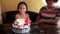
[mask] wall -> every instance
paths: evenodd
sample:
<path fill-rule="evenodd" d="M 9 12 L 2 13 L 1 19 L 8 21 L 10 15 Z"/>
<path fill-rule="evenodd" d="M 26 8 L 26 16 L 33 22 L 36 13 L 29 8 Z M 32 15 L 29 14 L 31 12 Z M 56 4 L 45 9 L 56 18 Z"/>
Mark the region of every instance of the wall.
<path fill-rule="evenodd" d="M 45 5 L 43 4 L 42 0 L 1 0 L 2 2 L 1 1 L 2 5 L 2 13 L 3 13 L 7 11 L 13 10 L 17 10 L 17 7 L 18 3 L 22 1 L 26 2 L 28 6 L 28 10 L 33 11 L 38 13 L 41 7 Z"/>

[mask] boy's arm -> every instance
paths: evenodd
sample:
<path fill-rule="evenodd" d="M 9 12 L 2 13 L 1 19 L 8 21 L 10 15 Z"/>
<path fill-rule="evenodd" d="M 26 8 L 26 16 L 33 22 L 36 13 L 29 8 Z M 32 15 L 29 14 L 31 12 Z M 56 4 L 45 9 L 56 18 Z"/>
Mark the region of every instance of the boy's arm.
<path fill-rule="evenodd" d="M 56 18 L 54 19 L 52 19 L 48 20 L 50 19 L 46 20 L 43 19 L 44 22 L 51 23 L 55 23 L 53 24 L 58 23 L 56 22 L 60 19 Z"/>

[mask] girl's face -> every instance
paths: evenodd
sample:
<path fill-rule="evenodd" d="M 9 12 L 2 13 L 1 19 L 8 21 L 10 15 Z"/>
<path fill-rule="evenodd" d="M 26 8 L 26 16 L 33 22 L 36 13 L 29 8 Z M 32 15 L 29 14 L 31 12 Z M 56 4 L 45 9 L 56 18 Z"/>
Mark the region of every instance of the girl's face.
<path fill-rule="evenodd" d="M 22 14 L 24 14 L 26 11 L 26 6 L 23 4 L 22 3 L 19 7 L 18 11 Z"/>
<path fill-rule="evenodd" d="M 54 2 L 54 0 L 46 0 L 47 6 L 52 6 Z"/>

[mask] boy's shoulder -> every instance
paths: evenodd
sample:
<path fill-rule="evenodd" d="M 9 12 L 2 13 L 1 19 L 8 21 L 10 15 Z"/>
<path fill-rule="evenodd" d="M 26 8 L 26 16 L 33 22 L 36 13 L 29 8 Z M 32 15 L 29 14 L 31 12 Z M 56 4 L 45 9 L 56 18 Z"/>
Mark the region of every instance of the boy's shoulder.
<path fill-rule="evenodd" d="M 57 9 L 60 9 L 60 6 L 53 6 Z M 40 9 L 46 9 L 46 6 L 44 6 Z"/>
<path fill-rule="evenodd" d="M 42 10 L 46 10 L 46 6 L 44 6 L 40 9 Z"/>
<path fill-rule="evenodd" d="M 44 10 L 45 12 L 47 10 L 46 6 L 43 6 L 40 10 L 40 11 Z"/>
<path fill-rule="evenodd" d="M 55 9 L 58 11 L 60 11 L 60 6 L 55 6 Z"/>
<path fill-rule="evenodd" d="M 60 8 L 60 6 L 53 6 L 56 8 Z"/>

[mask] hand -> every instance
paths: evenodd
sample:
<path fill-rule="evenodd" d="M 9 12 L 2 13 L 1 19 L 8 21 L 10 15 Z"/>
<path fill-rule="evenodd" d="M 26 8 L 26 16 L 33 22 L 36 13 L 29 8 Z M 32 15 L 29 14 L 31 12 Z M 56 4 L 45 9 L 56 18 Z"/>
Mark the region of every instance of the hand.
<path fill-rule="evenodd" d="M 43 21 L 45 20 L 41 19 L 37 22 L 40 23 L 45 22 Z"/>
<path fill-rule="evenodd" d="M 38 21 L 38 23 L 47 22 L 51 22 L 51 20 L 42 19 Z"/>
<path fill-rule="evenodd" d="M 57 22 L 53 20 L 55 19 L 51 19 L 45 20 L 43 18 L 43 22 L 51 23 L 55 23 Z"/>
<path fill-rule="evenodd" d="M 45 22 L 50 23 L 52 21 L 49 19 L 45 20 L 47 19 L 42 19 L 42 22 Z"/>

